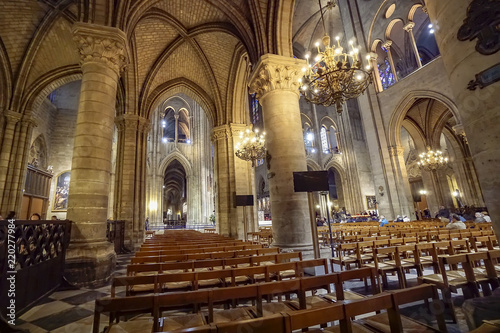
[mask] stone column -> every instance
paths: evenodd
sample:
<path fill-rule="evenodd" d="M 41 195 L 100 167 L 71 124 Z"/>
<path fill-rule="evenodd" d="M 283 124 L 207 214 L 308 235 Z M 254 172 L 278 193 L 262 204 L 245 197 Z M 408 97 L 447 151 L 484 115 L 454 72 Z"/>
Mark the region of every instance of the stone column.
<path fill-rule="evenodd" d="M 0 199 L 0 211 L 6 214 L 13 210 L 19 214 L 21 208 L 22 198 L 26 172 L 28 154 L 32 130 L 35 125 L 33 121 L 28 116 L 24 116 L 16 112 L 10 111 L 5 112 L 6 122 L 0 155 L 0 183 L 3 190 Z"/>
<path fill-rule="evenodd" d="M 175 114 L 174 116 L 175 120 L 174 137 L 175 146 L 177 146 L 178 136 L 178 122 L 179 114 Z"/>
<path fill-rule="evenodd" d="M 406 215 L 411 218 L 415 219 L 413 200 L 412 196 L 404 159 L 404 148 L 401 146 L 392 146 L 388 147 L 392 162 L 392 165 L 394 169 L 395 180 L 398 185 L 396 188 L 397 194 L 399 198 L 399 210 L 394 212 L 394 215 Z M 395 210 L 398 208 L 394 207 Z"/>
<path fill-rule="evenodd" d="M 149 120 L 134 114 L 125 114 L 117 117 L 115 121 L 119 131 L 118 140 L 116 200 L 116 216 L 117 220 L 125 220 L 126 224 L 125 237 L 126 243 L 131 249 L 138 245 L 143 241 L 143 227 L 145 219 L 145 210 L 146 206 L 145 197 L 146 140 L 149 129 Z"/>
<path fill-rule="evenodd" d="M 394 62 L 391 51 L 392 42 L 391 40 L 387 40 L 382 46 L 387 50 L 388 58 L 390 64 L 392 73 L 394 76 L 395 81 L 398 82 L 398 79 L 394 64 Z"/>
<path fill-rule="evenodd" d="M 472 86 L 468 88 L 469 82 L 475 80 L 475 75 L 493 66 L 498 64 L 499 52 L 488 55 L 477 52 L 478 38 L 464 41 L 458 40 L 457 34 L 464 23 L 469 23 L 474 20 L 467 16 L 467 10 L 471 0 L 449 0 L 433 1 L 425 0 L 430 19 L 436 28 L 435 35 L 444 65 L 449 77 L 450 83 L 469 144 L 469 146 L 483 194 L 484 199 L 489 211 L 497 237 L 500 237 L 500 197 L 497 192 L 500 187 L 500 179 L 497 174 L 500 167 L 500 147 L 497 142 L 500 135 L 500 105 L 498 101 L 498 92 L 500 88 L 500 81 L 481 89 Z M 483 17 L 492 19 L 492 14 L 484 13 Z M 469 25 L 473 32 L 477 31 L 477 26 Z M 488 47 L 483 43 L 483 47 Z M 492 25 L 491 29 L 495 29 Z"/>
<path fill-rule="evenodd" d="M 236 190 L 235 186 L 234 165 L 234 153 L 233 146 L 230 140 L 231 132 L 229 125 L 223 125 L 213 128 L 212 135 L 212 139 L 214 143 L 215 157 L 215 162 L 216 196 L 215 200 L 216 220 L 216 227 L 219 234 L 233 237 L 237 237 L 237 230 L 235 222 L 237 218 L 237 211 L 234 205 L 234 195 Z"/>
<path fill-rule="evenodd" d="M 259 101 L 263 108 L 263 117 L 266 134 L 267 148 L 269 156 L 267 160 L 273 230 L 274 238 L 274 246 L 283 248 L 300 249 L 311 249 L 312 241 L 308 210 L 307 193 L 295 193 L 293 183 L 293 172 L 306 171 L 307 169 L 301 123 L 299 101 L 299 84 L 298 80 L 302 75 L 301 68 L 306 66 L 305 61 L 272 54 L 265 54 L 261 58 L 250 78 L 250 93 L 256 92 Z"/>
<path fill-rule="evenodd" d="M 71 243 L 66 256 L 66 278 L 77 285 L 85 285 L 92 286 L 104 284 L 110 277 L 114 270 L 116 257 L 112 244 L 106 241 L 106 226 L 114 124 L 117 85 L 120 73 L 125 64 L 127 51 L 127 41 L 125 33 L 118 29 L 90 24 L 76 23 L 73 28 L 74 39 L 77 43 L 81 57 L 81 63 L 83 75 L 75 135 L 68 203 L 67 218 L 73 221 Z"/>
<path fill-rule="evenodd" d="M 410 22 L 402 28 L 406 31 L 407 31 L 410 37 L 410 41 L 414 54 L 417 64 L 419 68 L 423 66 L 422 65 L 418 51 L 412 28 L 413 29 L 415 25 L 415 23 L 414 22 Z"/>

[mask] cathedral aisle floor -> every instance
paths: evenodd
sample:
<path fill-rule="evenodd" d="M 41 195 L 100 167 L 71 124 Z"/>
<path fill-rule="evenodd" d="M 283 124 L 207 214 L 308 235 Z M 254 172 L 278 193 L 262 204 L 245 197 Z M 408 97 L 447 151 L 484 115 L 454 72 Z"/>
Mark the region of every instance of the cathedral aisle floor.
<path fill-rule="evenodd" d="M 110 295 L 111 284 L 109 282 L 107 286 L 95 289 L 82 288 L 75 290 L 56 291 L 42 300 L 35 306 L 18 318 L 16 327 L 27 330 L 31 333 L 42 333 L 49 332 L 60 333 L 64 332 L 79 333 L 87 333 L 92 331 L 93 316 L 94 312 L 95 299 Z M 133 254 L 117 255 L 117 260 L 115 276 L 126 275 L 126 268 Z M 108 320 L 102 316 L 101 322 L 100 333 L 107 326 Z M 117 296 L 124 296 L 125 291 L 117 293 Z"/>
<path fill-rule="evenodd" d="M 110 295 L 111 286 L 109 284 L 103 287 L 95 289 L 82 288 L 74 290 L 57 291 L 42 300 L 34 307 L 22 315 L 18 318 L 16 327 L 26 330 L 31 333 L 44 333 L 48 332 L 59 333 L 88 333 L 92 332 L 92 328 L 95 300 L 97 298 Z M 455 302 L 458 320 L 458 324 L 452 324 L 450 320 L 447 320 L 448 331 L 452 333 L 467 332 L 468 330 L 463 313 L 460 307 L 463 300 L 463 296 L 456 296 Z M 117 255 L 117 264 L 115 276 L 126 275 L 126 268 L 133 254 Z M 365 293 L 364 283 L 360 281 L 349 284 L 349 289 L 361 293 Z M 397 289 L 398 282 L 396 276 L 389 276 L 389 289 Z M 100 328 L 99 332 L 102 332 L 108 324 L 108 317 L 101 314 Z M 416 274 L 413 270 L 407 277 L 410 286 L 416 285 Z M 412 306 L 402 309 L 403 314 L 412 316 Z M 117 296 L 124 296 L 125 291 L 118 291 Z M 326 253 L 326 249 L 322 249 L 322 257 L 327 257 Z M 338 271 L 339 267 L 334 268 Z"/>

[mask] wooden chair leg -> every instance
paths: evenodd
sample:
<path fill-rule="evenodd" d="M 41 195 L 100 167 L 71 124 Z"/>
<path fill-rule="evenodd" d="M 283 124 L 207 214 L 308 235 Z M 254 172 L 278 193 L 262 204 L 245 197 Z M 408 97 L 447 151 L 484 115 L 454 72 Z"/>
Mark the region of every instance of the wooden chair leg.
<path fill-rule="evenodd" d="M 448 289 L 444 290 L 443 291 L 443 300 L 445 304 L 446 308 L 447 306 L 449 310 L 450 309 L 453 322 L 453 323 L 457 323 L 457 320 L 454 308 L 451 291 Z"/>

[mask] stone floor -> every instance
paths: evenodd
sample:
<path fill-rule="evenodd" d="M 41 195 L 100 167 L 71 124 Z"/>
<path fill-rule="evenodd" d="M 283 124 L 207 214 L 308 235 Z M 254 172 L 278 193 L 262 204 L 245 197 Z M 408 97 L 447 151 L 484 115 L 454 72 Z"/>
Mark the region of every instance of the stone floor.
<path fill-rule="evenodd" d="M 110 285 L 95 289 L 88 289 L 84 288 L 73 290 L 57 291 L 42 300 L 35 306 L 20 316 L 17 321 L 17 328 L 21 328 L 26 330 L 31 333 L 43 333 L 47 332 L 60 333 L 64 332 L 73 333 L 90 333 L 92 329 L 94 307 L 95 299 L 101 297 L 106 296 L 110 294 Z M 467 332 L 468 330 L 463 314 L 459 306 L 463 298 L 459 295 L 456 299 L 458 323 L 453 325 L 450 320 L 447 320 L 447 325 L 449 332 L 453 333 L 458 332 Z M 126 274 L 126 266 L 130 261 L 131 254 L 118 255 L 117 262 L 117 268 L 115 276 Z M 348 288 L 360 293 L 364 293 L 364 285 L 361 281 L 350 284 Z M 397 276 L 389 276 L 389 289 L 397 289 Z M 108 322 L 108 318 L 102 314 L 100 322 L 100 332 L 103 331 Z M 416 285 L 416 276 L 415 272 L 411 272 L 407 277 L 410 285 Z M 402 310 L 403 313 L 412 314 L 414 312 L 411 306 Z M 117 293 L 117 296 L 123 296 L 124 292 Z"/>

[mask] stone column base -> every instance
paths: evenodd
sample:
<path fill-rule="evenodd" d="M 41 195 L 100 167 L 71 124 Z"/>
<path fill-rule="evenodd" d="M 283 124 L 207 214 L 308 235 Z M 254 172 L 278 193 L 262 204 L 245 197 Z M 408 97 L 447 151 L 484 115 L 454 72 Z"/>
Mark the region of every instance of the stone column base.
<path fill-rule="evenodd" d="M 101 243 L 70 244 L 66 254 L 65 268 L 64 275 L 69 282 L 79 287 L 89 287 L 93 288 L 105 285 L 110 279 L 115 270 L 116 262 L 116 255 L 113 243 L 103 242 Z"/>

